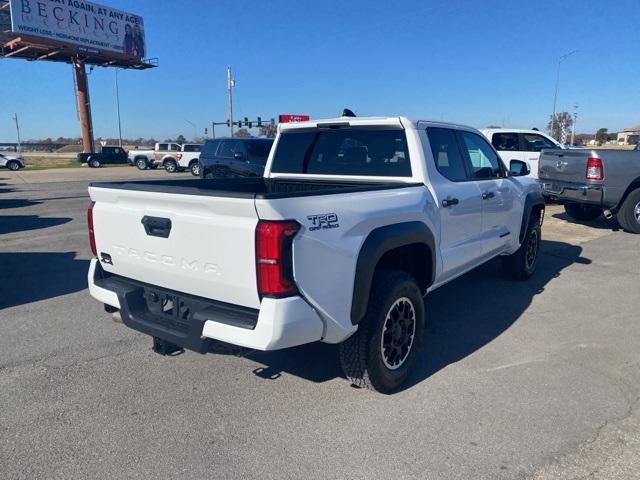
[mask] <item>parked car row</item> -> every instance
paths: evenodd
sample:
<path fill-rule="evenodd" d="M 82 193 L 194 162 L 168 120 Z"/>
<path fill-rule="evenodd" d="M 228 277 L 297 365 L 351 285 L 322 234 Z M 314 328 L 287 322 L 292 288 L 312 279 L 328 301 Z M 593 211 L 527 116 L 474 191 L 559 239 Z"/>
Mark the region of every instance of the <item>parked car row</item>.
<path fill-rule="evenodd" d="M 79 162 L 86 163 L 93 168 L 97 168 L 107 164 L 126 164 L 135 165 L 139 170 L 154 169 L 161 165 L 169 173 L 188 170 L 195 176 L 199 176 L 200 168 L 198 161 L 202 145 L 198 144 L 156 143 L 153 150 L 132 150 L 128 152 L 120 146 L 103 146 L 95 153 L 79 153 L 77 157 Z"/>

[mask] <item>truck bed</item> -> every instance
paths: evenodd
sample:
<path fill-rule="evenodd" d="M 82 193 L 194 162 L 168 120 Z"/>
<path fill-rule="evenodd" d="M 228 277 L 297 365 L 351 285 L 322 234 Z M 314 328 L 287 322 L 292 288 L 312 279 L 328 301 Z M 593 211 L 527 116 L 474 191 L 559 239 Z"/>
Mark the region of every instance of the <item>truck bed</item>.
<path fill-rule="evenodd" d="M 174 194 L 238 198 L 271 199 L 287 198 L 318 195 L 339 194 L 417 186 L 420 184 L 412 183 L 383 181 L 379 182 L 365 181 L 336 181 L 277 179 L 259 178 L 216 179 L 152 180 L 121 182 L 92 182 L 90 187 Z"/>

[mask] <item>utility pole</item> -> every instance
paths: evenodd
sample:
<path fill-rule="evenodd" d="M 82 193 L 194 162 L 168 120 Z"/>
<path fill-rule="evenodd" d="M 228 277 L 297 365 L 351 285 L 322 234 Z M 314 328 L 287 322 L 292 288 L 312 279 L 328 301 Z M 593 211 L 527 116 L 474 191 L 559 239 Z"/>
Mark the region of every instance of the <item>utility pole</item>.
<path fill-rule="evenodd" d="M 119 95 L 118 72 L 119 71 L 116 67 L 115 72 L 115 78 L 116 96 L 117 112 L 118 126 L 119 142 L 119 146 L 122 147 L 122 138 L 121 123 L 120 108 Z"/>
<path fill-rule="evenodd" d="M 235 85 L 235 81 L 232 77 L 231 67 L 229 65 L 227 68 L 227 86 L 228 108 L 228 115 L 229 129 L 230 137 L 233 137 L 233 108 L 232 93 L 232 89 Z"/>
<path fill-rule="evenodd" d="M 571 143 L 572 147 L 574 145 L 576 130 L 577 118 L 578 114 L 577 113 L 578 105 L 576 104 L 574 105 L 574 109 L 573 118 L 574 116 L 573 127 L 571 137 Z"/>
<path fill-rule="evenodd" d="M 18 144 L 17 151 L 20 152 L 21 150 L 21 142 L 19 125 L 17 113 L 14 113 L 14 117 L 13 118 L 15 122 L 17 132 L 17 136 Z"/>
<path fill-rule="evenodd" d="M 554 92 L 553 109 L 551 127 L 551 135 L 553 136 L 556 119 L 556 110 L 558 89 L 559 85 L 560 71 L 560 66 L 563 61 L 570 56 L 577 52 L 574 50 L 565 54 L 558 58 L 557 64 L 556 77 L 555 87 Z"/>

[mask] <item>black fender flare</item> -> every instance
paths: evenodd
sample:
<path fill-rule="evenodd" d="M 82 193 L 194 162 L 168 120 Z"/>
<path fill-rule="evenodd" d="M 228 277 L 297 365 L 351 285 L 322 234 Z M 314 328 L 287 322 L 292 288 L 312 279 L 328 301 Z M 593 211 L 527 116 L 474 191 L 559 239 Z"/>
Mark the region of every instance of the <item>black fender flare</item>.
<path fill-rule="evenodd" d="M 413 244 L 424 244 L 429 248 L 431 255 L 431 270 L 428 274 L 428 287 L 433 283 L 435 276 L 435 240 L 433 234 L 427 225 L 419 221 L 414 221 L 388 225 L 377 228 L 370 232 L 360 248 L 356 264 L 351 311 L 351 323 L 356 326 L 362 319 L 366 313 L 372 284 L 376 266 L 385 253 L 400 247 Z"/>
<path fill-rule="evenodd" d="M 541 206 L 543 210 L 545 207 L 545 201 L 543 196 L 541 192 L 536 191 L 534 192 L 530 192 L 526 195 L 524 205 L 522 220 L 521 226 L 519 234 L 519 240 L 520 244 L 522 244 L 531 214 L 535 206 Z"/>

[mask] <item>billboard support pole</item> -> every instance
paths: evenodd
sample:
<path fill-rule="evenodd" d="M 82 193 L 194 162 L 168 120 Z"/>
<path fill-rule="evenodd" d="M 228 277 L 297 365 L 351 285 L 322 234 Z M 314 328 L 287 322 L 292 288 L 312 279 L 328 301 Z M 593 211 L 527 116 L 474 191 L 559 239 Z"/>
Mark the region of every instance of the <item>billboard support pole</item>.
<path fill-rule="evenodd" d="M 94 152 L 94 144 L 91 111 L 88 86 L 88 81 L 84 61 L 76 57 L 73 61 L 76 75 L 76 94 L 81 127 L 83 152 L 88 153 Z"/>

